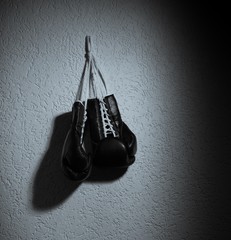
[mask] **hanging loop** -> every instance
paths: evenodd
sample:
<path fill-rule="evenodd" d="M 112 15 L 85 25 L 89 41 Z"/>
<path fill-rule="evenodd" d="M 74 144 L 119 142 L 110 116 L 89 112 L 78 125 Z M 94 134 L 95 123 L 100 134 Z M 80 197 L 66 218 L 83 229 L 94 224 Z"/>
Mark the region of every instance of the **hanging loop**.
<path fill-rule="evenodd" d="M 85 40 L 85 63 L 81 78 L 79 87 L 76 96 L 76 101 L 79 101 L 87 103 L 87 98 L 93 97 L 96 98 L 103 99 L 104 95 L 108 95 L 108 91 L 106 83 L 98 67 L 97 66 L 96 61 L 93 54 L 92 55 L 91 41 L 91 37 L 86 35 Z M 86 95 L 86 98 L 83 97 L 83 95 Z"/>
<path fill-rule="evenodd" d="M 90 58 L 91 44 L 91 40 L 90 36 L 86 36 L 85 39 L 85 53 L 86 51 L 85 56 L 85 57 L 88 62 Z"/>

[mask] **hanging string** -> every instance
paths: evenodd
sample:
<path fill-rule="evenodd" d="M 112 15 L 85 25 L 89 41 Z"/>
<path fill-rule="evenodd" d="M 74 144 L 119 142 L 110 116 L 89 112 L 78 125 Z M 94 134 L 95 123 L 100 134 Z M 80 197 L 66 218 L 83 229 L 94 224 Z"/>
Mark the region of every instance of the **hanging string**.
<path fill-rule="evenodd" d="M 91 52 L 91 40 L 89 36 L 86 36 L 85 41 L 85 62 L 83 72 L 81 76 L 80 85 L 78 91 L 76 95 L 76 101 L 77 101 L 81 102 L 84 106 L 84 119 L 81 131 L 81 136 L 80 140 L 81 144 L 83 143 L 83 139 L 85 123 L 87 119 L 87 101 L 90 92 L 92 88 L 92 90 L 94 97 L 99 99 L 101 117 L 104 131 L 104 134 L 105 138 L 112 134 L 115 138 L 117 135 L 110 120 L 108 110 L 106 106 L 106 104 L 103 99 L 107 94 L 107 88 L 106 83 L 98 67 L 97 66 L 96 61 L 94 57 Z M 85 101 L 83 101 L 83 96 L 84 82 L 86 85 L 86 92 Z M 88 73 L 88 79 L 86 80 L 86 76 Z"/>
<path fill-rule="evenodd" d="M 90 47 L 90 37 L 87 36 L 85 40 L 85 61 L 84 68 L 82 73 L 79 87 L 78 91 L 76 95 L 76 101 L 80 102 L 84 107 L 84 116 L 83 123 L 81 127 L 81 130 L 80 143 L 83 144 L 83 138 L 85 125 L 87 118 L 87 101 L 89 93 L 89 80 L 85 81 L 87 73 L 89 74 L 88 79 L 90 79 L 90 75 L 91 73 L 90 68 L 91 68 L 90 64 L 91 60 Z M 84 82 L 86 85 L 85 101 L 83 100 L 83 96 Z"/>

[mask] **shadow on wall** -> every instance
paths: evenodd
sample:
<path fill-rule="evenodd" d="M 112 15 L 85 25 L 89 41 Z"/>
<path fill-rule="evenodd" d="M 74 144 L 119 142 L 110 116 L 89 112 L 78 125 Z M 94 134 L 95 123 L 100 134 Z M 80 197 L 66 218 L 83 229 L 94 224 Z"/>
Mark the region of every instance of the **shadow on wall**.
<path fill-rule="evenodd" d="M 53 131 L 51 137 L 50 143 L 46 152 L 42 159 L 39 167 L 34 178 L 33 187 L 33 194 L 32 205 L 35 210 L 45 211 L 54 208 L 65 201 L 81 184 L 76 182 L 68 179 L 63 173 L 61 166 L 61 160 L 60 158 L 64 141 L 67 133 L 69 129 L 71 123 L 72 113 L 68 112 L 56 117 L 54 123 Z M 117 179 L 123 175 L 126 171 L 126 169 L 101 169 L 93 167 L 91 174 L 87 181 L 90 182 L 103 182 L 112 181 Z"/>

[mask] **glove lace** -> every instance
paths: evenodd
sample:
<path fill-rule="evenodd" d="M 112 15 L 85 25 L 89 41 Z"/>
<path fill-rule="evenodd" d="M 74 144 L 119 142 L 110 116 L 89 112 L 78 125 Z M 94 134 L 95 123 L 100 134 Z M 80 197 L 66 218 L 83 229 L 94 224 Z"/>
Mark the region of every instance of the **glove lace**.
<path fill-rule="evenodd" d="M 81 128 L 81 134 L 80 139 L 80 143 L 83 144 L 83 138 L 85 125 L 87 118 L 87 112 L 85 109 L 84 113 L 84 117 L 83 122 Z"/>
<path fill-rule="evenodd" d="M 100 100 L 100 109 L 101 115 L 103 126 L 104 131 L 104 135 L 105 139 L 108 135 L 113 135 L 113 137 L 117 137 L 117 135 L 114 129 L 110 119 L 109 117 L 108 110 L 106 107 L 106 103 L 102 100 L 101 102 Z"/>

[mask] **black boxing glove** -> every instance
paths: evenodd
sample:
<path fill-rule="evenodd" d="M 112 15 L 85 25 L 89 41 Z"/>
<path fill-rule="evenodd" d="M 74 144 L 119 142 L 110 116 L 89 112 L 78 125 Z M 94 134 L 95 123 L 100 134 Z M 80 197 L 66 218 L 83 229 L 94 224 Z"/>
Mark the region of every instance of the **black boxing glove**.
<path fill-rule="evenodd" d="M 87 111 L 91 135 L 92 144 L 94 153 L 94 164 L 107 167 L 127 167 L 132 164 L 135 160 L 135 154 L 137 150 L 137 143 L 135 135 L 131 131 L 126 124 L 122 121 L 117 103 L 114 95 L 106 96 L 101 102 L 98 98 L 88 100 Z"/>
<path fill-rule="evenodd" d="M 73 104 L 72 111 L 72 122 L 64 143 L 61 159 L 62 159 L 62 167 L 65 173 L 71 180 L 82 181 L 86 179 L 90 174 L 92 165 L 91 162 L 91 156 L 86 151 L 81 143 L 81 136 L 84 137 L 82 131 L 86 128 L 85 119 L 85 114 L 84 105 L 79 100 Z"/>

